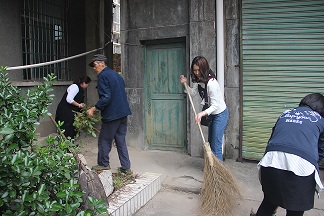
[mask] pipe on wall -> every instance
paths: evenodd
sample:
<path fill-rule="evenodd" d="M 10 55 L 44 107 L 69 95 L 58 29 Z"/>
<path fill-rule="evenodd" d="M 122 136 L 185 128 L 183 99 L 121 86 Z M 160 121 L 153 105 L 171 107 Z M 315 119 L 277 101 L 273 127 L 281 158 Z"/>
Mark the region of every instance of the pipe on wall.
<path fill-rule="evenodd" d="M 224 46 L 225 48 L 224 41 L 224 17 L 223 4 L 223 0 L 216 0 L 216 66 L 217 80 L 224 95 L 224 64 L 225 66 L 224 57 Z"/>
<path fill-rule="evenodd" d="M 219 84 L 219 85 L 224 97 L 224 84 L 225 86 L 224 79 L 224 68 L 225 64 L 224 59 L 224 46 L 225 48 L 224 39 L 224 15 L 223 4 L 223 0 L 216 0 L 216 10 L 215 8 L 216 16 L 216 68 L 217 80 Z M 224 134 L 222 140 L 222 148 L 223 156 L 224 158 L 225 146 Z"/>

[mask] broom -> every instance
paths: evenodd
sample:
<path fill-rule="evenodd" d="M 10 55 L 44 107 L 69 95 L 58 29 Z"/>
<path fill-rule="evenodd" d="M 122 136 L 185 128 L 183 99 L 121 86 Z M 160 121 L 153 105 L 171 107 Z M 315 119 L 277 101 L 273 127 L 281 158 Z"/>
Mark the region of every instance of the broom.
<path fill-rule="evenodd" d="M 205 161 L 204 166 L 204 179 L 202 187 L 200 205 L 200 210 L 203 215 L 210 215 L 225 216 L 232 215 L 234 209 L 236 204 L 236 198 L 241 198 L 241 193 L 240 189 L 236 180 L 228 168 L 220 161 L 216 157 L 211 150 L 209 142 L 206 142 L 202 131 L 201 124 L 197 123 L 203 140 L 203 145 Z M 184 83 L 186 90 L 190 100 L 191 105 L 195 115 L 197 115 L 187 83 Z"/>

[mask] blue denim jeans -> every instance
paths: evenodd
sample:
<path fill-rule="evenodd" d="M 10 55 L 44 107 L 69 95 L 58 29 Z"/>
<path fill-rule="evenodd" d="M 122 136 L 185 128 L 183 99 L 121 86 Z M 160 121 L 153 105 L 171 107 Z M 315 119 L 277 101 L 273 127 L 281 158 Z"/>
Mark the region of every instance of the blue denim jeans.
<path fill-rule="evenodd" d="M 228 119 L 228 109 L 227 107 L 224 111 L 218 114 L 214 115 L 212 115 L 212 122 L 209 127 L 208 130 L 208 141 L 210 144 L 211 149 L 215 156 L 221 161 L 223 161 L 222 142 L 222 140 L 227 123 Z"/>
<path fill-rule="evenodd" d="M 127 121 L 127 117 L 108 122 L 102 122 L 101 128 L 98 141 L 98 156 L 97 161 L 98 165 L 105 166 L 109 166 L 109 154 L 112 148 L 113 139 L 115 139 L 116 145 L 121 167 L 125 169 L 129 169 L 131 165 L 130 163 L 128 151 L 126 143 Z"/>

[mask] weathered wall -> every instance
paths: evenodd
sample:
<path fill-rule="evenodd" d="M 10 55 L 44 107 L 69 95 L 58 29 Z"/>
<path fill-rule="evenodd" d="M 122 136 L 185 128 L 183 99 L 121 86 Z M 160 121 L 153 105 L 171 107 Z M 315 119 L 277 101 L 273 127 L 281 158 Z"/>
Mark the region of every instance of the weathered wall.
<path fill-rule="evenodd" d="M 200 55 L 205 56 L 208 60 L 212 69 L 216 72 L 216 16 L 216 1 L 193 0 L 189 1 L 183 0 L 182 1 L 172 0 L 165 1 L 137 0 L 131 1 L 121 0 L 121 33 L 122 55 L 122 71 L 125 78 L 130 102 L 134 114 L 130 119 L 128 138 L 130 140 L 129 145 L 139 148 L 144 148 L 143 144 L 144 140 L 143 134 L 144 130 L 143 109 L 143 55 L 142 42 L 148 40 L 181 37 L 185 37 L 187 44 L 187 68 L 189 72 L 190 62 L 195 56 Z M 237 157 L 238 153 L 239 139 L 239 58 L 239 0 L 225 0 L 224 5 L 225 51 L 225 99 L 229 109 L 230 115 L 228 125 L 225 132 L 225 156 L 229 158 Z M 193 120 L 193 113 L 190 111 L 188 115 L 189 126 L 188 131 L 188 153 L 194 156 L 202 156 L 201 137 Z M 205 135 L 208 130 L 204 128 Z M 188 110 L 191 109 L 188 103 Z M 199 109 L 198 104 L 196 109 Z"/>
<path fill-rule="evenodd" d="M 216 18 L 215 9 L 215 1 L 193 0 L 190 2 L 189 11 L 190 29 L 188 38 L 189 38 L 190 49 L 188 50 L 190 58 L 189 62 L 188 67 L 190 67 L 192 59 L 197 56 L 204 56 L 208 60 L 210 68 L 216 73 L 216 43 L 215 16 Z M 203 156 L 202 138 L 194 121 L 194 114 L 189 104 L 188 110 L 190 110 L 188 119 L 190 120 L 190 130 L 188 138 L 189 138 L 189 145 L 191 148 L 190 154 L 193 156 Z M 199 97 L 193 98 L 195 106 L 195 109 L 199 111 L 201 109 L 200 102 L 201 101 Z M 208 137 L 207 133 L 208 131 L 207 127 L 202 127 L 204 131 L 206 141 Z M 190 81 L 189 68 L 187 76 Z"/>
<path fill-rule="evenodd" d="M 240 30 L 240 21 L 239 10 L 240 6 L 238 0 L 224 0 L 225 43 L 225 88 L 224 90 L 225 94 L 225 98 L 229 111 L 229 119 L 225 134 L 226 145 L 225 148 L 225 156 L 228 158 L 238 158 L 239 150 L 239 138 L 240 130 L 239 132 L 240 120 Z"/>
<path fill-rule="evenodd" d="M 2 0 L 0 3 L 0 50 L 0 66 L 20 66 L 23 64 L 22 57 L 21 36 L 22 38 L 21 29 L 21 20 L 20 22 L 21 14 L 19 0 Z M 78 4 L 68 8 L 71 22 L 72 24 L 70 35 L 71 39 L 70 44 L 71 55 L 79 54 L 85 51 L 85 40 L 84 36 L 85 31 L 84 0 L 73 0 L 78 2 Z M 64 82 L 56 82 L 53 87 L 53 92 L 50 92 L 55 95 L 52 105 L 49 107 L 49 111 L 54 117 L 55 115 L 56 108 L 67 87 L 73 82 L 71 81 L 86 73 L 85 57 L 80 57 L 69 62 L 71 70 L 69 71 L 71 80 Z M 13 70 L 8 72 L 11 83 L 17 86 L 24 91 L 28 89 L 33 89 L 33 86 L 41 83 L 37 82 L 29 82 L 23 81 L 23 70 Z M 41 125 L 37 127 L 37 131 L 41 136 L 45 136 L 56 131 L 55 127 L 48 117 L 43 118 L 45 119 L 40 119 Z"/>
<path fill-rule="evenodd" d="M 133 1 L 121 0 L 121 33 L 122 55 L 122 73 L 125 79 L 130 104 L 133 114 L 129 119 L 128 141 L 128 145 L 138 148 L 145 149 L 144 142 L 144 108 L 143 89 L 144 85 L 143 80 L 144 63 L 143 62 L 143 50 L 142 43 L 149 41 L 160 39 L 187 37 L 188 35 L 188 4 L 186 0 L 179 0 L 153 1 L 149 0 Z"/>
<path fill-rule="evenodd" d="M 0 3 L 0 24 L 1 22 L 0 29 L 0 66 L 17 66 L 22 65 L 21 37 L 20 14 L 19 8 L 20 8 L 19 4 L 19 0 L 12 0 L 10 1 L 6 0 L 6 1 L 2 0 Z M 18 70 L 16 71 L 10 71 L 9 76 L 12 79 L 18 80 L 22 80 L 23 78 L 22 74 L 22 70 Z"/>

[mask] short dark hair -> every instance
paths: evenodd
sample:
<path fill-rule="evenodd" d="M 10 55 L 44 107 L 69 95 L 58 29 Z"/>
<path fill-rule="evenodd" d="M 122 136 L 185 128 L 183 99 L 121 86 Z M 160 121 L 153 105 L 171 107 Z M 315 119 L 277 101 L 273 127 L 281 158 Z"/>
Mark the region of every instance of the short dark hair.
<path fill-rule="evenodd" d="M 324 117 L 324 97 L 322 94 L 318 93 L 312 93 L 307 95 L 300 101 L 299 106 L 306 106 L 317 112 L 323 117 Z"/>
<path fill-rule="evenodd" d="M 86 75 L 79 77 L 77 81 L 77 82 L 74 83 L 80 84 L 84 82 L 84 83 L 89 84 L 91 82 L 91 78 L 89 76 Z"/>

